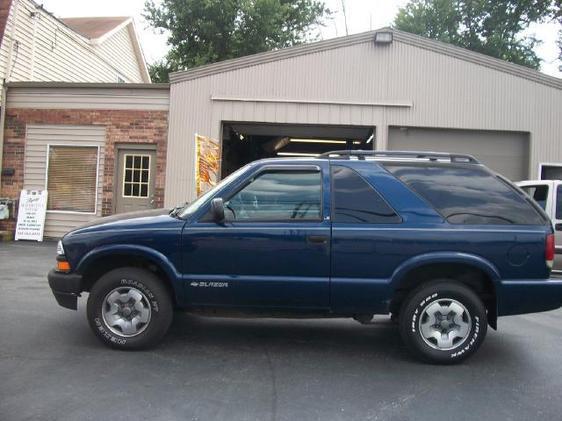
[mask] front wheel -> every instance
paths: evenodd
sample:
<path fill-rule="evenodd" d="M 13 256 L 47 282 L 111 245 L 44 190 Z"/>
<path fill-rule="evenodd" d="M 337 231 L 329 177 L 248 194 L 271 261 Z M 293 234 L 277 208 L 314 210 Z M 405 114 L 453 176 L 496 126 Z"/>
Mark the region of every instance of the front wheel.
<path fill-rule="evenodd" d="M 452 364 L 462 361 L 474 353 L 479 347 L 483 341 L 487 331 L 487 318 L 485 306 L 480 298 L 469 288 L 452 280 L 441 280 L 432 282 L 413 291 L 403 303 L 399 321 L 401 335 L 405 343 L 415 356 L 429 362 L 443 364 Z"/>
<path fill-rule="evenodd" d="M 150 347 L 158 343 L 167 331 L 171 323 L 173 315 L 173 307 L 170 295 L 160 279 L 152 273 L 142 269 L 131 267 L 126 267 L 113 270 L 105 274 L 95 283 L 90 292 L 87 305 L 87 315 L 90 326 L 94 332 L 106 345 L 120 349 L 140 349 Z"/>

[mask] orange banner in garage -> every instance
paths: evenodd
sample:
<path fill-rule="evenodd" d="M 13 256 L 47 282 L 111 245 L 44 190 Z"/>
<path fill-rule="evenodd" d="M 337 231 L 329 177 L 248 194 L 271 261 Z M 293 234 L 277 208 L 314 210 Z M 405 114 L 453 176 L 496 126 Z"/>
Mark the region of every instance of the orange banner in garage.
<path fill-rule="evenodd" d="M 198 196 L 204 193 L 216 185 L 219 177 L 220 149 L 219 141 L 208 137 L 195 134 L 196 148 L 196 163 L 195 167 L 196 175 L 196 192 Z"/>

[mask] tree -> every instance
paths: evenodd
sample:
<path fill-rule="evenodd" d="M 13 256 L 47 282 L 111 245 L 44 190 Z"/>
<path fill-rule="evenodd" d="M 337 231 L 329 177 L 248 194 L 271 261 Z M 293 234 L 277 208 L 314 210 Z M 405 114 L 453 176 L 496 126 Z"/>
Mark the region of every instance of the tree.
<path fill-rule="evenodd" d="M 562 0 L 555 0 L 553 10 L 553 15 L 555 20 L 557 20 L 560 25 L 561 29 L 559 31 L 559 36 L 557 44 L 558 44 L 559 50 L 559 60 L 561 60 L 562 62 Z M 562 67 L 561 65 L 560 71 L 562 71 Z"/>
<path fill-rule="evenodd" d="M 193 67 L 260 52 L 287 47 L 315 39 L 314 29 L 331 13 L 321 0 L 164 0 L 157 3 L 153 0 L 146 0 L 144 16 L 153 27 L 169 33 L 168 42 L 171 48 L 165 59 L 151 66 L 150 70 L 153 81 L 167 81 L 169 72 Z"/>
<path fill-rule="evenodd" d="M 449 43 L 518 64 L 538 69 L 541 62 L 533 49 L 540 42 L 531 36 L 524 36 L 523 32 L 531 23 L 545 21 L 552 13 L 553 0 L 413 0 L 404 7 L 400 9 L 395 19 L 394 26 L 398 29 Z"/>

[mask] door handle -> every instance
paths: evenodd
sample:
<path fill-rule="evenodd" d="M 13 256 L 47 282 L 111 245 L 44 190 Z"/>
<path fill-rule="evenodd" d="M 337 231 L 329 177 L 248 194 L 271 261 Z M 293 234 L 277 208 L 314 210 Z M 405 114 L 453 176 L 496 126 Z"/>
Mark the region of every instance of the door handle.
<path fill-rule="evenodd" d="M 307 240 L 309 243 L 326 244 L 328 241 L 328 236 L 324 235 L 309 235 L 308 237 L 307 235 Z"/>

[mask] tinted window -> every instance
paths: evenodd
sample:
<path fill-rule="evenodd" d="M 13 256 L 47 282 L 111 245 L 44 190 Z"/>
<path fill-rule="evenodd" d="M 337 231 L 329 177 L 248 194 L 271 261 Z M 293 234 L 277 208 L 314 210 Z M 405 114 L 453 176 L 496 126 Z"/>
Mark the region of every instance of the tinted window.
<path fill-rule="evenodd" d="M 555 218 L 558 219 L 562 219 L 562 185 L 557 186 L 557 194 L 556 205 Z"/>
<path fill-rule="evenodd" d="M 543 210 L 546 208 L 546 203 L 548 195 L 548 186 L 544 185 L 539 185 L 535 186 L 522 186 L 521 189 L 536 201 Z"/>
<path fill-rule="evenodd" d="M 512 187 L 496 176 L 482 169 L 448 165 L 440 166 L 421 166 L 392 164 L 385 167 L 391 172 L 421 196 L 446 218 L 448 222 L 455 224 L 544 224 L 545 222 L 541 216 L 525 198 Z"/>
<path fill-rule="evenodd" d="M 321 205 L 321 175 L 319 171 L 269 171 L 260 175 L 226 202 L 226 207 L 228 218 L 234 220 L 283 221 L 290 220 L 319 220 Z"/>
<path fill-rule="evenodd" d="M 334 221 L 340 223 L 371 223 L 375 224 L 388 223 L 400 223 L 401 219 L 376 191 L 357 173 L 353 170 L 346 167 L 340 167 L 336 166 L 332 168 L 333 194 L 333 204 Z"/>

